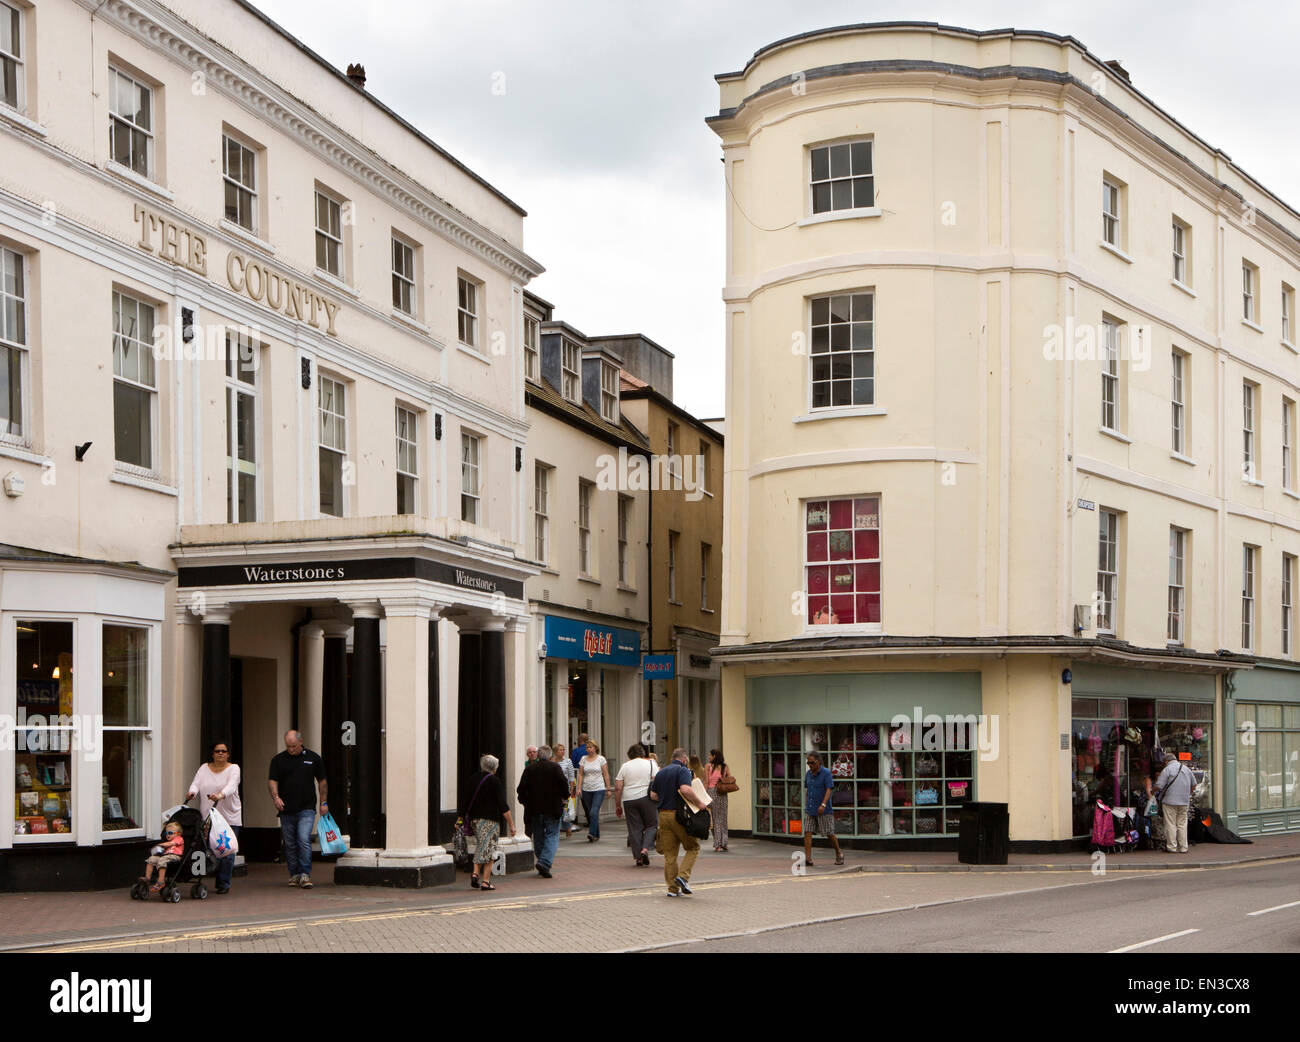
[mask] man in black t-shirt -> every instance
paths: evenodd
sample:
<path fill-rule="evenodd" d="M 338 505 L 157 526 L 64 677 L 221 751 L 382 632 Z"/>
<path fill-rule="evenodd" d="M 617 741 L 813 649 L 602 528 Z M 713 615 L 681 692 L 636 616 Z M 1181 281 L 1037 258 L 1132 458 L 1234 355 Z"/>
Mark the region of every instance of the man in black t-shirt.
<path fill-rule="evenodd" d="M 285 751 L 273 757 L 269 768 L 268 788 L 280 819 L 287 866 L 290 874 L 290 885 L 311 889 L 311 836 L 316 814 L 316 802 L 318 793 L 321 813 L 328 813 L 326 775 L 320 755 L 303 747 L 300 733 L 292 730 L 285 733 Z"/>

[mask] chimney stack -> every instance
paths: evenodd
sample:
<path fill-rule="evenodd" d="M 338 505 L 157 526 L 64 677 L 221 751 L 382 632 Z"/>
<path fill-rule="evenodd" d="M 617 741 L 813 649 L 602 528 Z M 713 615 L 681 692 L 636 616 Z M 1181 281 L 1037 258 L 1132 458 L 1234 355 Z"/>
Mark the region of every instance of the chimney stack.
<path fill-rule="evenodd" d="M 348 64 L 346 72 L 348 79 L 359 88 L 364 89 L 366 82 L 366 75 L 364 66 L 359 63 Z"/>
<path fill-rule="evenodd" d="M 1104 64 L 1113 71 L 1113 72 L 1127 83 L 1131 83 L 1131 77 L 1129 73 L 1123 66 L 1120 60 L 1108 60 Z"/>

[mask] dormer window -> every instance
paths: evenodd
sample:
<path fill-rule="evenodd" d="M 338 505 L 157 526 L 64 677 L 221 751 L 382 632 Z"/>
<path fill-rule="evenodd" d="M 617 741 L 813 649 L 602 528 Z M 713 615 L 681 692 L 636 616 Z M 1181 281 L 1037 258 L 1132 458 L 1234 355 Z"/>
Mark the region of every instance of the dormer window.
<path fill-rule="evenodd" d="M 619 371 L 614 365 L 601 362 L 601 373 L 600 410 L 602 418 L 611 423 L 619 423 Z"/>
<path fill-rule="evenodd" d="M 579 346 L 567 340 L 562 340 L 562 371 L 561 392 L 563 397 L 571 402 L 580 403 L 582 398 L 579 353 Z"/>

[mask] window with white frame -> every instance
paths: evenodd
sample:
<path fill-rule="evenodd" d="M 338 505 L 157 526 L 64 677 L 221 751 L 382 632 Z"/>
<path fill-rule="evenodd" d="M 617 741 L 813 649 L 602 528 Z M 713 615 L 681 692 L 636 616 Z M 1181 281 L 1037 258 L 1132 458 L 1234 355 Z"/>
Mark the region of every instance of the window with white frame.
<path fill-rule="evenodd" d="M 396 459 L 396 491 L 397 513 L 401 515 L 418 514 L 417 496 L 418 486 L 418 414 L 413 410 L 397 405 L 395 409 Z"/>
<path fill-rule="evenodd" d="M 1116 631 L 1116 610 L 1118 591 L 1118 513 L 1106 510 L 1099 510 L 1099 547 L 1096 602 L 1098 607 L 1096 632 L 1113 635 Z"/>
<path fill-rule="evenodd" d="M 1295 293 L 1294 288 L 1283 282 L 1281 289 L 1280 305 L 1282 341 L 1287 344 L 1293 344 L 1293 320 L 1295 300 Z"/>
<path fill-rule="evenodd" d="M 1282 435 L 1281 450 L 1282 472 L 1282 487 L 1288 491 L 1294 491 L 1294 443 L 1295 421 L 1295 402 L 1283 395 L 1282 402 Z"/>
<path fill-rule="evenodd" d="M 480 524 L 481 509 L 481 471 L 480 464 L 481 438 L 467 433 L 461 433 L 461 477 L 462 481 L 461 514 L 462 520 L 469 523 Z"/>
<path fill-rule="evenodd" d="M 1257 548 L 1250 545 L 1243 545 L 1242 570 L 1242 651 L 1251 651 L 1254 647 L 1254 615 L 1256 588 L 1256 562 Z"/>
<path fill-rule="evenodd" d="M 526 378 L 536 381 L 539 379 L 539 323 L 535 318 L 524 316 L 524 346 L 525 374 Z"/>
<path fill-rule="evenodd" d="M 461 343 L 472 348 L 478 348 L 478 339 L 480 284 L 460 274 L 458 278 L 458 307 L 457 311 L 458 329 L 458 336 Z"/>
<path fill-rule="evenodd" d="M 620 584 L 631 585 L 629 550 L 629 533 L 631 521 L 632 505 L 632 498 L 620 494 L 618 501 L 618 580 Z"/>
<path fill-rule="evenodd" d="M 109 143 L 111 159 L 143 177 L 150 178 L 154 177 L 154 101 L 152 88 L 110 65 L 108 83 L 110 114 Z"/>
<path fill-rule="evenodd" d="M 870 139 L 815 147 L 810 150 L 811 173 L 810 180 L 812 210 L 814 214 L 853 209 L 872 208 L 874 203 L 873 143 Z"/>
<path fill-rule="evenodd" d="M 600 368 L 601 386 L 600 397 L 601 417 L 611 423 L 619 423 L 619 371 L 616 366 L 602 362 Z"/>
<path fill-rule="evenodd" d="M 881 589 L 880 498 L 873 496 L 808 501 L 804 507 L 805 622 L 815 626 L 830 625 L 879 624 L 881 620 Z"/>
<path fill-rule="evenodd" d="M 25 399 L 29 368 L 28 361 L 26 283 L 24 255 L 0 246 L 0 438 L 24 441 L 28 436 L 25 421 Z"/>
<path fill-rule="evenodd" d="M 1281 620 L 1281 646 L 1282 654 L 1288 656 L 1292 655 L 1293 641 L 1293 588 L 1296 556 L 1283 552 L 1282 559 Z"/>
<path fill-rule="evenodd" d="M 1100 357 L 1102 362 L 1101 381 L 1102 386 L 1101 403 L 1101 426 L 1107 430 L 1118 431 L 1121 420 L 1120 397 L 1120 324 L 1110 319 L 1102 319 L 1102 342 L 1100 346 Z"/>
<path fill-rule="evenodd" d="M 343 382 L 321 375 L 318 380 L 319 446 L 319 509 L 321 514 L 342 517 L 345 509 L 344 478 L 347 451 L 346 388 Z"/>
<path fill-rule="evenodd" d="M 224 211 L 225 218 L 251 232 L 257 233 L 258 196 L 257 191 L 257 156 L 255 150 L 229 134 L 223 134 L 223 165 Z"/>
<path fill-rule="evenodd" d="M 113 342 L 115 460 L 149 470 L 154 466 L 154 434 L 157 403 L 157 382 L 154 349 L 155 310 L 152 306 L 118 291 L 113 291 Z"/>
<path fill-rule="evenodd" d="M 581 401 L 580 355 L 578 346 L 566 339 L 561 339 L 561 394 L 565 399 L 575 403 Z"/>
<path fill-rule="evenodd" d="M 1169 565 L 1167 623 L 1167 641 L 1171 644 L 1183 644 L 1185 639 L 1185 564 L 1187 537 L 1187 531 L 1171 526 L 1169 545 Z"/>
<path fill-rule="evenodd" d="M 14 831 L 15 844 L 22 842 L 41 843 L 52 837 L 71 840 L 86 823 L 78 821 L 74 774 L 78 757 L 73 742 L 74 713 L 87 712 L 80 704 L 81 691 L 73 684 L 77 626 L 90 624 L 66 619 L 15 619 L 15 672 L 18 727 L 12 732 L 16 781 Z"/>
<path fill-rule="evenodd" d="M 1188 357 L 1182 352 L 1174 350 L 1171 355 L 1171 445 L 1172 451 L 1181 455 L 1186 453 L 1185 372 Z"/>
<path fill-rule="evenodd" d="M 811 326 L 811 404 L 814 409 L 844 406 L 874 405 L 874 295 L 870 291 L 810 299 Z"/>
<path fill-rule="evenodd" d="M 1256 399 L 1257 385 L 1244 380 L 1242 397 L 1243 417 L 1243 460 L 1242 477 L 1246 482 L 1255 482 L 1257 475 L 1256 444 Z"/>
<path fill-rule="evenodd" d="M 670 602 L 677 603 L 677 564 L 680 536 L 678 532 L 668 531 L 668 552 L 667 556 L 668 574 L 668 598 Z"/>
<path fill-rule="evenodd" d="M 226 335 L 226 416 L 227 520 L 229 524 L 258 521 L 259 444 L 258 425 L 258 346 L 244 331 L 228 331 Z"/>
<path fill-rule="evenodd" d="M 700 588 L 700 610 L 709 610 L 708 576 L 711 563 L 711 545 L 701 542 Z"/>
<path fill-rule="evenodd" d="M 22 12 L 8 4 L 0 2 L 0 103 L 15 109 L 22 109 L 25 72 L 23 56 L 23 21 Z"/>
<path fill-rule="evenodd" d="M 1256 300 L 1258 281 L 1258 267 L 1243 260 L 1242 267 L 1242 289 L 1243 319 L 1248 322 L 1258 324 L 1258 312 Z"/>
<path fill-rule="evenodd" d="M 1172 276 L 1174 281 L 1184 285 L 1189 285 L 1187 261 L 1190 233 L 1190 227 L 1175 217 L 1172 221 Z"/>
<path fill-rule="evenodd" d="M 593 484 L 580 479 L 579 484 L 578 509 L 579 552 L 578 567 L 579 573 L 583 575 L 591 575 L 591 509 Z"/>
<path fill-rule="evenodd" d="M 549 547 L 549 494 L 552 468 L 540 463 L 535 463 L 534 530 L 535 541 L 534 554 L 535 560 L 544 564 L 548 563 Z"/>
<path fill-rule="evenodd" d="M 343 250 L 342 201 L 316 188 L 315 195 L 316 229 L 315 233 L 316 261 L 317 268 L 339 278 L 343 278 Z"/>
<path fill-rule="evenodd" d="M 1107 245 L 1122 249 L 1122 195 L 1123 185 L 1117 180 L 1109 176 L 1104 176 L 1102 195 L 1102 239 Z"/>
<path fill-rule="evenodd" d="M 416 276 L 415 255 L 415 247 L 394 235 L 391 240 L 392 246 L 392 301 L 394 309 L 413 317 L 417 315 L 415 285 Z"/>
<path fill-rule="evenodd" d="M 102 788 L 103 828 L 115 837 L 135 826 L 143 826 L 145 796 L 144 773 L 146 760 L 144 746 L 150 734 L 149 659 L 150 628 L 103 622 L 101 629 L 101 699 L 103 718 L 101 758 L 102 774 L 96 780 Z"/>

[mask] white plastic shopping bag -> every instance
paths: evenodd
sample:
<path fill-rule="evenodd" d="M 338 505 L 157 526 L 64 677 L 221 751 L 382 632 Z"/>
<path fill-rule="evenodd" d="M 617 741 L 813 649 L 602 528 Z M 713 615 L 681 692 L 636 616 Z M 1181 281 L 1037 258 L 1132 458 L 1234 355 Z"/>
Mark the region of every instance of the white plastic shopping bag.
<path fill-rule="evenodd" d="M 208 845 L 213 856 L 219 860 L 233 856 L 238 852 L 238 842 L 234 832 L 215 805 L 211 810 L 209 818 Z"/>

